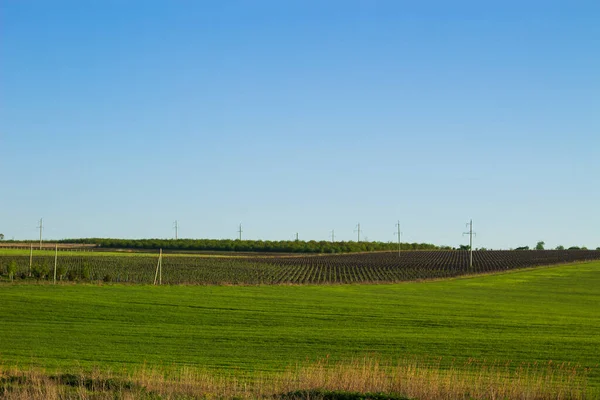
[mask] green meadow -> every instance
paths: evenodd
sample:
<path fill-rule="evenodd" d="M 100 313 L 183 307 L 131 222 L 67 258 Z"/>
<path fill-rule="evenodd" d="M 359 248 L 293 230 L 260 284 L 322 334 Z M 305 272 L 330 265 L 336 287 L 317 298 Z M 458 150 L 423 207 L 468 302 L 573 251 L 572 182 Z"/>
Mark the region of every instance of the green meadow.
<path fill-rule="evenodd" d="M 590 368 L 589 384 L 600 387 L 600 262 L 594 262 L 509 272 L 501 274 L 436 281 L 373 285 L 289 286 L 163 286 L 68 284 L 0 284 L 0 365 L 25 367 L 32 365 L 50 369 L 90 368 L 125 369 L 147 364 L 171 367 L 186 365 L 217 371 L 237 371 L 251 375 L 263 371 L 278 371 L 296 363 L 325 358 L 342 361 L 370 355 L 389 361 L 413 357 L 445 364 L 462 362 L 470 358 L 492 362 L 533 363 L 538 362 L 571 363 Z"/>

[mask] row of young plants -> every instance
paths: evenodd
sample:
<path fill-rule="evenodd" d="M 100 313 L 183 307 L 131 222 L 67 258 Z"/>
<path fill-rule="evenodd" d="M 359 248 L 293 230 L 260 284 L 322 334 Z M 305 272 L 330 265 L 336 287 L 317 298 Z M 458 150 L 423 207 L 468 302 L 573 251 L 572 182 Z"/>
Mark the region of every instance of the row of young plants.
<path fill-rule="evenodd" d="M 264 256 L 244 257 L 228 257 L 162 256 L 161 281 L 166 284 L 310 284 L 395 282 L 448 277 L 570 262 L 600 259 L 600 251 L 587 250 L 539 251 L 522 252 L 500 251 L 473 251 L 473 267 L 469 269 L 469 251 L 451 251 L 389 252 L 341 255 L 268 257 Z M 154 283 L 158 257 L 153 255 L 136 257 L 118 256 L 96 257 L 83 255 L 59 255 L 56 264 L 56 280 L 61 281 L 97 281 L 148 284 Z M 0 272 L 6 280 L 55 280 L 54 256 L 45 255 L 32 257 L 21 255 L 2 255 L 0 259 Z"/>

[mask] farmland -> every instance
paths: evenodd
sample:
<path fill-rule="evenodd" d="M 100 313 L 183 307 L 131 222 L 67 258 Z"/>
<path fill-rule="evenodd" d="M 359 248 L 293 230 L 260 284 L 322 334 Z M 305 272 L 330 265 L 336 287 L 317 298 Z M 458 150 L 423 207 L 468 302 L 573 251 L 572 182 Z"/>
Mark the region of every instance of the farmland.
<path fill-rule="evenodd" d="M 473 267 L 469 269 L 469 253 L 465 251 L 423 251 L 381 252 L 326 255 L 260 255 L 246 254 L 237 256 L 213 255 L 165 254 L 162 259 L 162 282 L 166 284 L 233 284 L 254 285 L 277 284 L 322 284 L 383 283 L 445 278 L 510 270 L 545 265 L 600 259 L 600 250 L 544 250 L 540 251 L 473 251 Z M 154 281 L 158 255 L 146 253 L 131 253 L 77 252 L 61 251 L 57 259 L 57 279 L 64 281 L 98 281 L 141 284 L 148 284 Z M 35 251 L 30 259 L 29 250 L 0 250 L 0 273 L 4 273 L 12 265 L 14 278 L 21 281 L 46 280 L 52 278 L 55 258 L 52 251 Z"/>
<path fill-rule="evenodd" d="M 442 369 L 454 364 L 458 370 L 471 359 L 532 368 L 536 363 L 559 365 L 564 362 L 590 369 L 587 373 L 590 387 L 600 387 L 600 339 L 597 334 L 600 329 L 597 306 L 600 301 L 600 262 L 592 262 L 436 281 L 380 285 L 238 286 L 174 286 L 154 287 L 146 285 L 41 285 L 5 284 L 0 287 L 0 360 L 3 365 L 37 366 L 62 371 L 96 367 L 116 370 L 138 368 L 145 364 L 166 368 L 197 367 L 218 373 L 235 370 L 250 377 L 281 370 L 296 363 L 329 357 L 332 362 L 348 361 L 368 354 L 393 363 L 405 357 L 421 360 L 436 360 Z"/>

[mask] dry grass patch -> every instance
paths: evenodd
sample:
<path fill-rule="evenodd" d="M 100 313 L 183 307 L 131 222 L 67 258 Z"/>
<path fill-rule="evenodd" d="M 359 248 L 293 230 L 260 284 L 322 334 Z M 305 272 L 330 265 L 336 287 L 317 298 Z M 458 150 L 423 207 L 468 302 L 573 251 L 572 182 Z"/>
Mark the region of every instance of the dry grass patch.
<path fill-rule="evenodd" d="M 53 374 L 38 369 L 20 370 L 13 368 L 0 369 L 0 397 L 12 400 L 35 399 L 195 399 L 337 399 L 382 398 L 432 400 L 481 399 L 558 400 L 567 399 L 580 400 L 598 398 L 598 390 L 587 386 L 588 370 L 577 365 L 548 363 L 510 364 L 470 360 L 464 365 L 452 365 L 448 368 L 442 367 L 441 360 L 424 360 L 406 359 L 392 366 L 374 357 L 366 357 L 346 363 L 332 363 L 327 359 L 291 367 L 282 373 L 260 374 L 251 376 L 227 375 L 186 367 L 165 369 L 145 366 L 131 372 L 112 373 L 105 371 Z"/>

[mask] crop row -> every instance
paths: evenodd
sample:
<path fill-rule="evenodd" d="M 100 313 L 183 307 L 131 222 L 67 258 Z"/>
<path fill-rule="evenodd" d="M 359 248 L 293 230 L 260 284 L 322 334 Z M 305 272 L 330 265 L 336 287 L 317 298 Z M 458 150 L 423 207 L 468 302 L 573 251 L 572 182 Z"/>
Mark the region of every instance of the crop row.
<path fill-rule="evenodd" d="M 395 282 L 448 277 L 570 262 L 600 259 L 600 251 L 586 250 L 547 250 L 543 251 L 473 251 L 473 268 L 469 269 L 469 253 L 465 251 L 417 251 L 335 255 L 266 257 L 262 256 L 242 257 L 232 257 L 162 256 L 162 282 L 168 284 L 310 284 Z M 136 257 L 117 256 L 95 257 L 83 255 L 59 255 L 57 265 L 57 279 L 76 281 L 107 281 L 133 283 L 153 283 L 158 257 L 152 255 Z M 0 273 L 9 273 L 16 279 L 52 279 L 54 274 L 54 257 L 46 255 L 33 257 L 32 263 L 27 255 L 2 255 L 0 259 Z"/>

